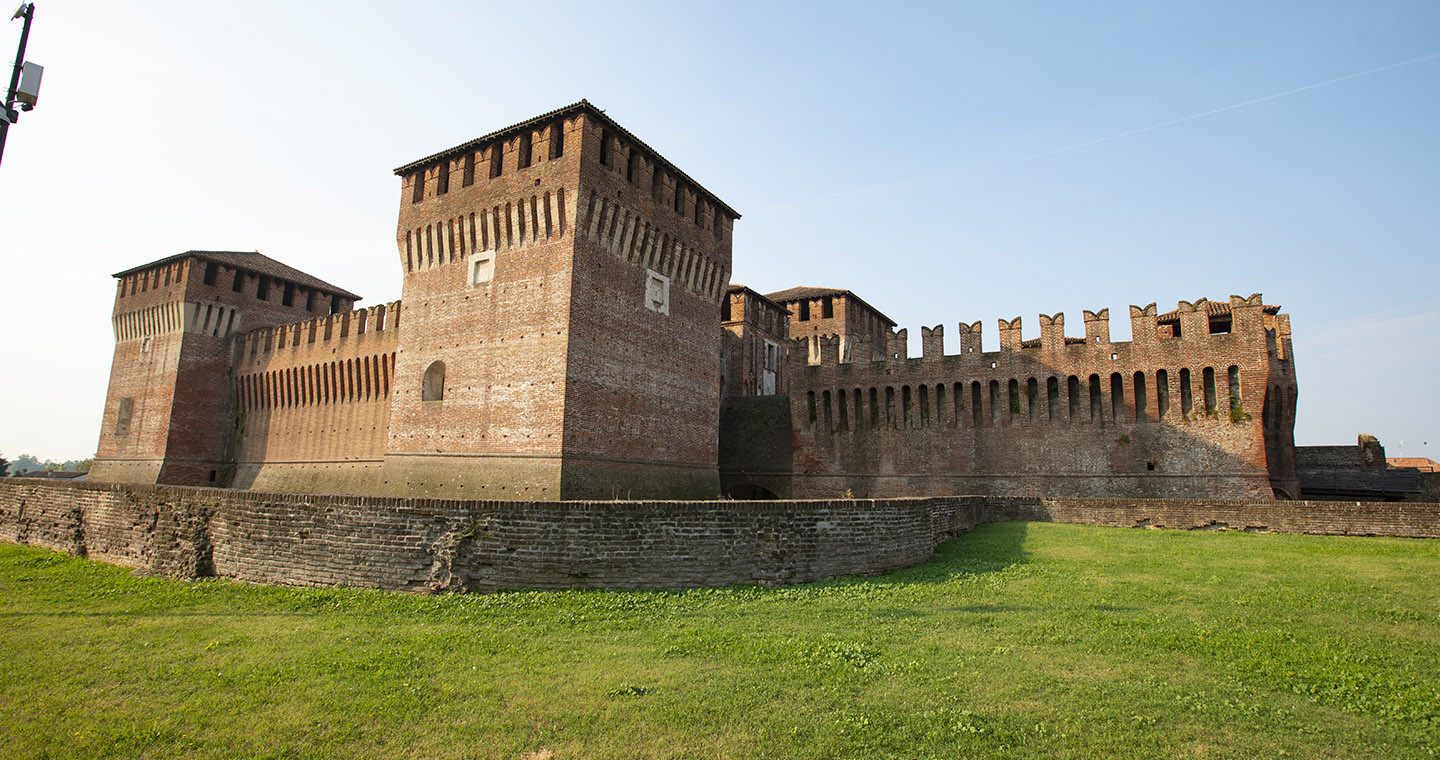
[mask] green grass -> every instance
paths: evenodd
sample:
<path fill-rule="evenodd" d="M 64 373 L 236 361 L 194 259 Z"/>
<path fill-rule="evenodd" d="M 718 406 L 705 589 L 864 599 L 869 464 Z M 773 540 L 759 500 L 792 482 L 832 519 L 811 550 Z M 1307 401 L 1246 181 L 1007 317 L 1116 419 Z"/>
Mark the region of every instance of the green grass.
<path fill-rule="evenodd" d="M 928 565 L 883 576 L 775 589 L 748 587 L 678 592 L 526 592 L 428 597 L 342 589 L 302 590 L 150 577 L 41 550 L 0 544 L 0 752 L 6 758 L 144 757 L 533 758 L 887 757 L 1422 758 L 1440 753 L 1440 541 L 1151 531 L 1011 523 L 987 525 L 944 546 Z"/>

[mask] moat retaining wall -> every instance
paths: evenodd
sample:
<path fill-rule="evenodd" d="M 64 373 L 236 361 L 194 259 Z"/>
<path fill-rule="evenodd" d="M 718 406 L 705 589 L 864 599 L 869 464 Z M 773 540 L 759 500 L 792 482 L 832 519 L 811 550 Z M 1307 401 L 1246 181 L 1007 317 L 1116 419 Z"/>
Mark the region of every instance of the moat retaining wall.
<path fill-rule="evenodd" d="M 198 488 L 6 479 L 0 482 L 0 540 L 48 547 L 122 565 L 190 577 L 216 575 L 246 580 L 309 586 L 341 585 L 402 590 L 493 590 L 503 588 L 676 588 L 751 583 L 799 583 L 852 574 L 871 574 L 926 561 L 937 543 L 988 521 L 1019 520 L 1067 522 L 1109 526 L 1425 537 L 1440 537 L 1440 504 L 977 497 L 814 501 L 601 502 L 507 502 L 275 493 Z"/>

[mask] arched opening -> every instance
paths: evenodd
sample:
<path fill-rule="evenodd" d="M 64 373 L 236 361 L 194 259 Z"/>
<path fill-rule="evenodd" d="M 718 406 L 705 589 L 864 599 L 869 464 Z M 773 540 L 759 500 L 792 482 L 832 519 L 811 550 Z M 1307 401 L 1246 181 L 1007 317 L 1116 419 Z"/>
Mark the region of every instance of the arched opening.
<path fill-rule="evenodd" d="M 444 396 L 445 372 L 445 366 L 443 362 L 437 361 L 431 364 L 424 373 L 422 388 L 422 401 L 442 401 Z"/>
<path fill-rule="evenodd" d="M 771 490 L 755 484 L 746 483 L 731 487 L 725 494 L 727 498 L 738 500 L 774 500 L 779 497 Z"/>

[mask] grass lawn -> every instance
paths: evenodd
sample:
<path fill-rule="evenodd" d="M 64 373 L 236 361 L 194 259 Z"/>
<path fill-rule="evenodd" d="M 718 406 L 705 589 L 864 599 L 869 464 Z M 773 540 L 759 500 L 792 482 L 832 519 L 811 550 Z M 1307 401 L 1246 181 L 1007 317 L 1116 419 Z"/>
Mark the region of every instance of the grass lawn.
<path fill-rule="evenodd" d="M 783 588 L 744 587 L 678 592 L 525 592 L 427 597 L 357 590 L 303 590 L 151 577 L 38 549 L 0 543 L 0 756 L 7 758 L 145 757 L 528 758 L 894 757 L 1425 758 L 1440 753 L 1440 541 L 1131 530 L 1052 524 L 989 524 L 942 547 L 931 563 L 882 576 Z"/>

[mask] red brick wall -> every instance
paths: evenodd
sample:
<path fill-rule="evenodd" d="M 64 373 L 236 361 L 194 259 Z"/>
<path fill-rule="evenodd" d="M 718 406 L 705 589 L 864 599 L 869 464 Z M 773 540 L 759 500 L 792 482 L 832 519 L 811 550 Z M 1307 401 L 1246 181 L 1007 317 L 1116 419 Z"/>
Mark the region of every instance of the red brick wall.
<path fill-rule="evenodd" d="M 1440 504 L 972 497 L 881 500 L 721 502 L 530 502 L 331 496 L 179 487 L 62 482 L 14 478 L 0 480 L 0 540 L 54 548 L 118 564 L 186 576 L 220 575 L 247 580 L 309 586 L 351 585 L 403 590 L 493 590 L 501 588 L 666 588 L 754 583 L 798 583 L 851 574 L 872 574 L 925 561 L 936 544 L 989 520 L 1034 520 L 1131 527 L 1440 538 Z"/>
<path fill-rule="evenodd" d="M 449 189 L 442 194 L 439 162 L 424 170 L 425 190 L 421 202 L 413 202 L 415 174 L 403 179 L 397 239 L 404 280 L 405 323 L 399 339 L 382 492 L 459 497 L 556 499 L 560 496 L 559 459 L 562 442 L 575 209 L 579 181 L 580 119 L 575 117 L 530 129 L 532 165 L 521 169 L 518 152 L 523 137 L 518 131 L 476 148 L 474 184 L 464 187 L 465 156 L 447 158 Z M 495 254 L 493 281 L 475 288 L 469 282 L 469 260 L 478 250 Z M 445 364 L 444 399 L 424 402 L 421 389 L 426 370 L 437 360 Z M 548 148 L 551 128 L 565 133 L 563 156 L 550 160 Z M 501 175 L 490 178 L 491 155 L 501 155 Z"/>
<path fill-rule="evenodd" d="M 833 497 L 847 492 L 878 497 L 972 493 L 984 494 L 1155 497 L 1222 495 L 1230 498 L 1271 496 L 1273 487 L 1293 480 L 1293 465 L 1270 461 L 1265 423 L 1272 423 L 1272 451 L 1290 438 L 1294 415 L 1268 414 L 1266 400 L 1276 387 L 1294 388 L 1293 367 L 1286 352 L 1281 356 L 1273 324 L 1258 305 L 1233 298 L 1234 328 L 1229 334 L 1210 335 L 1203 326 L 1185 331 L 1182 338 L 1165 338 L 1156 327 L 1154 308 L 1131 310 L 1135 342 L 1109 342 L 1107 314 L 1091 316 L 1085 341 L 1064 341 L 1063 322 L 1043 319 L 1039 346 L 1021 347 L 1019 321 L 1002 322 L 1002 351 L 970 353 L 963 324 L 961 354 L 943 355 L 941 328 L 925 331 L 926 355 L 907 359 L 903 331 L 891 340 L 889 361 L 839 363 L 835 341 L 824 343 L 819 365 L 792 367 L 792 413 L 795 419 L 794 496 Z M 1229 409 L 1227 368 L 1239 367 L 1241 410 L 1232 417 Z M 1203 368 L 1215 369 L 1215 410 L 1207 413 L 1203 388 Z M 1194 408 L 1182 414 L 1181 369 L 1190 369 Z M 1161 414 L 1157 377 L 1162 368 L 1168 374 L 1169 408 Z M 1099 376 L 1099 405 L 1092 420 L 1088 387 L 1091 375 Z M 1079 379 L 1078 414 L 1070 417 L 1069 377 Z M 1135 375 L 1145 373 L 1145 402 L 1137 416 Z M 1123 403 L 1112 404 L 1111 378 L 1120 374 Z M 1049 403 L 1049 378 L 1056 378 L 1058 394 L 1053 415 Z M 973 384 L 981 388 L 978 425 Z M 1032 377 L 1037 385 L 1033 406 L 1028 389 Z M 843 391 L 847 405 L 842 415 L 839 396 Z M 1016 399 L 1011 401 L 1010 382 L 1016 382 Z"/>
<path fill-rule="evenodd" d="M 230 338 L 241 330 L 286 323 L 307 314 L 304 297 L 284 306 L 281 287 L 272 287 L 267 299 L 257 297 L 256 277 L 219 265 L 212 285 L 204 284 L 206 262 L 194 257 L 146 268 L 123 278 L 118 285 L 114 316 L 117 328 L 117 344 L 93 478 L 118 482 L 160 482 L 186 484 L 229 483 L 230 451 L 235 426 L 228 379 L 232 346 Z M 118 408 L 122 398 L 135 400 L 131 436 L 115 436 Z M 237 276 L 243 276 L 240 293 L 232 288 Z M 330 309 L 328 297 L 319 308 Z"/>
<path fill-rule="evenodd" d="M 721 380 L 719 306 L 731 266 L 730 221 L 712 199 L 661 166 L 658 187 L 655 156 L 587 115 L 581 155 L 581 187 L 571 300 L 566 391 L 563 498 L 714 497 L 718 492 L 718 415 Z M 670 279 L 668 315 L 646 307 L 647 271 L 655 271 Z M 607 165 L 599 162 L 601 133 L 611 138 Z M 676 191 L 684 194 L 679 211 L 673 205 Z"/>
<path fill-rule="evenodd" d="M 333 314 L 298 323 L 253 331 L 238 338 L 233 380 L 238 408 L 235 487 L 269 490 L 335 493 L 374 493 L 381 487 L 381 466 L 388 436 L 392 377 L 401 313 L 399 301 L 351 312 Z"/>

